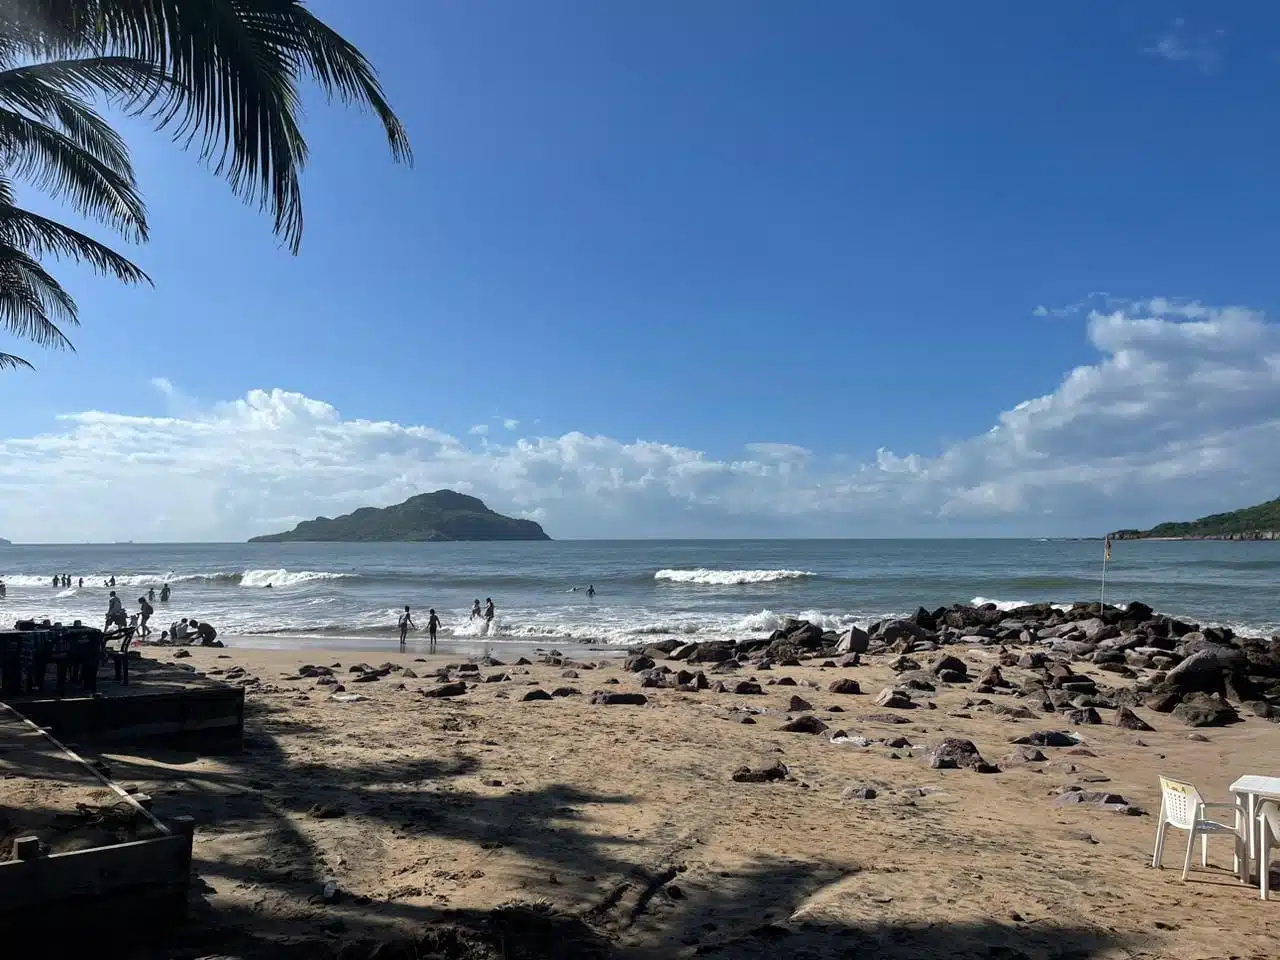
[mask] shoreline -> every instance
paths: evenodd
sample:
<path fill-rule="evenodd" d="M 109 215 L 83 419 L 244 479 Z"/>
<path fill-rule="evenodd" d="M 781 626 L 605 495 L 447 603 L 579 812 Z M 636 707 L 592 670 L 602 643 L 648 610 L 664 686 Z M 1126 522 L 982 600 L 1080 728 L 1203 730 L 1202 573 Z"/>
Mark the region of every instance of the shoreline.
<path fill-rule="evenodd" d="M 480 658 L 500 649 L 516 656 L 541 655 L 556 651 L 565 656 L 589 655 L 593 657 L 625 657 L 628 648 L 624 645 L 582 641 L 551 637 L 482 639 L 442 637 L 437 641 L 435 653 L 429 652 L 429 642 L 426 638 L 417 640 L 411 636 L 402 651 L 396 635 L 381 637 L 320 637 L 280 634 L 220 635 L 223 647 L 202 647 L 197 644 L 164 644 L 144 642 L 135 645 L 138 649 L 160 653 L 181 649 L 206 650 L 264 651 L 292 654 L 304 654 L 310 651 L 324 651 L 373 654 L 412 654 L 416 656 L 441 656 L 453 654 Z"/>

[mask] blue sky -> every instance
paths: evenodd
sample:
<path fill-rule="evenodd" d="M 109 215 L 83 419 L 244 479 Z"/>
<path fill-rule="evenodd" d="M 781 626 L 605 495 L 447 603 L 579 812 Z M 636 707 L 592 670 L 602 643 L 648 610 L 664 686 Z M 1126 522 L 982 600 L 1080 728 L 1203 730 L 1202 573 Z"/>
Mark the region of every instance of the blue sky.
<path fill-rule="evenodd" d="M 415 168 L 393 166 L 371 118 L 311 101 L 304 246 L 296 259 L 277 246 L 265 217 L 240 205 L 223 183 L 142 124 L 128 125 L 153 224 L 151 244 L 134 252 L 157 286 L 131 290 L 60 267 L 82 305 L 76 355 L 28 352 L 40 371 L 0 375 L 1 534 L 23 539 L 229 539 L 442 485 L 465 487 L 562 535 L 874 535 L 1090 533 L 1270 498 L 1276 400 L 1276 228 L 1280 211 L 1280 9 L 1266 4 L 1077 3 L 1072 5 L 665 2 L 638 4 L 314 0 L 312 7 L 371 56 L 415 144 Z"/>

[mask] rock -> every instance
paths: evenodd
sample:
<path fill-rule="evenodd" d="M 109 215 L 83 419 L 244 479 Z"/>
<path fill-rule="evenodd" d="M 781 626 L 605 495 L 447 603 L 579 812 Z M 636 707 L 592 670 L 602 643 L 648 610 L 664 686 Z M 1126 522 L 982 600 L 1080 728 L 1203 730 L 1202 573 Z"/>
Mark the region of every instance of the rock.
<path fill-rule="evenodd" d="M 885 688 L 876 696 L 875 703 L 879 706 L 897 709 L 914 709 L 916 705 L 907 694 L 900 690 L 892 688 Z"/>
<path fill-rule="evenodd" d="M 402 678 L 410 679 L 414 679 L 418 678 L 418 674 L 410 668 L 405 668 L 402 673 Z"/>
<path fill-rule="evenodd" d="M 1100 791 L 1086 791 L 1079 787 L 1072 786 L 1067 788 L 1055 801 L 1055 806 L 1086 806 L 1117 811 L 1127 810 L 1129 803 L 1119 794 Z"/>
<path fill-rule="evenodd" d="M 1047 761 L 1046 755 L 1037 747 L 1026 745 L 1020 745 L 1002 760 L 1007 764 L 1020 764 Z"/>
<path fill-rule="evenodd" d="M 555 689 L 551 692 L 551 696 L 559 698 L 580 695 L 580 691 L 574 687 L 568 686 L 563 686 Z"/>
<path fill-rule="evenodd" d="M 342 806 L 334 804 L 315 804 L 308 811 L 309 816 L 316 819 L 334 819 L 344 817 L 347 811 Z"/>
<path fill-rule="evenodd" d="M 528 691 L 520 698 L 522 702 L 548 700 L 552 699 L 551 694 L 544 690 L 536 688 Z"/>
<path fill-rule="evenodd" d="M 851 626 L 841 637 L 837 644 L 836 649 L 838 653 L 846 653 L 859 654 L 867 652 L 870 644 L 870 637 L 866 632 L 855 626 Z"/>
<path fill-rule="evenodd" d="M 1148 724 L 1127 707 L 1122 706 L 1117 709 L 1113 718 L 1113 724 L 1118 727 L 1138 731 L 1154 731 L 1153 727 Z"/>
<path fill-rule="evenodd" d="M 779 727 L 780 731 L 807 734 L 819 734 L 828 729 L 827 725 L 813 715 L 805 714 L 790 721 Z"/>
<path fill-rule="evenodd" d="M 1129 619 L 1135 620 L 1141 622 L 1147 621 L 1152 619 L 1154 615 L 1153 609 L 1149 606 L 1140 602 L 1134 601 L 1127 604 L 1126 611 Z"/>
<path fill-rule="evenodd" d="M 382 674 L 378 672 L 374 672 L 370 673 L 365 673 L 357 676 L 352 679 L 352 682 L 360 683 L 375 682 L 380 681 Z"/>
<path fill-rule="evenodd" d="M 1243 660 L 1243 654 L 1234 648 L 1222 647 L 1213 649 L 1205 649 L 1190 655 L 1166 674 L 1164 685 L 1166 689 L 1181 692 L 1216 692 L 1222 689 L 1225 674 L 1229 672 Z"/>
<path fill-rule="evenodd" d="M 751 715 L 744 715 L 737 718 L 737 722 L 746 725 L 755 725 L 757 721 Z"/>
<path fill-rule="evenodd" d="M 1002 688 L 1010 685 L 1004 680 L 1002 672 L 998 666 L 993 665 L 986 670 L 979 678 L 978 683 L 984 685 L 994 688 Z"/>
<path fill-rule="evenodd" d="M 654 660 L 644 655 L 628 657 L 624 662 L 623 669 L 629 672 L 637 673 L 643 671 L 653 669 L 656 665 Z"/>
<path fill-rule="evenodd" d="M 596 705 L 643 705 L 647 703 L 647 697 L 640 693 L 598 691 L 591 696 L 591 704 Z"/>
<path fill-rule="evenodd" d="M 860 654 L 854 653 L 844 657 L 839 661 L 835 665 L 841 668 L 848 668 L 860 666 Z"/>
<path fill-rule="evenodd" d="M 856 785 L 846 788 L 841 795 L 841 799 L 846 800 L 873 800 L 877 798 L 878 793 L 873 787 L 862 785 Z"/>
<path fill-rule="evenodd" d="M 527 666 L 532 665 L 532 661 L 522 656 L 515 661 L 515 666 Z"/>
<path fill-rule="evenodd" d="M 790 699 L 787 709 L 788 712 L 802 712 L 811 711 L 815 708 L 808 701 L 798 696 L 793 695 Z"/>
<path fill-rule="evenodd" d="M 1094 708 L 1091 707 L 1087 708 L 1074 710 L 1067 712 L 1066 717 L 1069 723 L 1076 725 L 1091 724 L 1101 724 L 1101 717 Z"/>
<path fill-rule="evenodd" d="M 823 646 L 824 640 L 824 631 L 820 626 L 810 623 L 804 623 L 786 635 L 786 640 L 802 649 L 809 650 L 817 649 Z"/>
<path fill-rule="evenodd" d="M 734 645 L 727 641 L 712 641 L 696 644 L 696 647 L 686 659 L 690 662 L 699 663 L 720 663 L 734 658 Z"/>
<path fill-rule="evenodd" d="M 947 655 L 940 658 L 931 665 L 930 669 L 933 674 L 941 679 L 944 673 L 955 673 L 967 677 L 967 665 L 957 657 Z"/>
<path fill-rule="evenodd" d="M 1189 726 L 1196 727 L 1222 726 L 1238 722 L 1240 718 L 1235 709 L 1218 695 L 1190 694 L 1172 710 L 1173 716 Z"/>
<path fill-rule="evenodd" d="M 752 681 L 740 681 L 732 687 L 732 693 L 740 695 L 762 695 L 763 691 L 759 683 Z"/>
<path fill-rule="evenodd" d="M 780 686 L 797 686 L 796 682 L 793 678 L 784 676 L 777 679 L 776 684 Z M 776 681 L 770 681 L 770 683 L 774 683 Z"/>
<path fill-rule="evenodd" d="M 1161 713 L 1171 713 L 1182 700 L 1182 695 L 1175 691 L 1161 691 L 1144 700 L 1144 706 L 1148 709 Z"/>
<path fill-rule="evenodd" d="M 695 642 L 690 642 L 678 646 L 669 653 L 668 659 L 681 661 L 688 660 L 697 649 L 699 645 Z"/>
<path fill-rule="evenodd" d="M 758 783 L 775 781 L 785 779 L 788 775 L 788 768 L 778 760 L 770 765 L 754 769 L 746 766 L 741 767 L 732 772 L 731 779 L 736 782 L 747 783 Z"/>
<path fill-rule="evenodd" d="M 180 649 L 174 652 L 175 659 L 189 658 L 191 655 L 190 651 L 184 649 Z"/>
<path fill-rule="evenodd" d="M 829 693 L 852 695 L 861 693 L 861 689 L 859 683 L 855 680 L 851 678 L 841 678 L 831 682 L 828 686 Z"/>
<path fill-rule="evenodd" d="M 447 683 L 431 688 L 420 691 L 424 697 L 439 698 L 445 698 L 463 695 L 467 692 L 467 684 L 463 680 Z"/>
<path fill-rule="evenodd" d="M 1078 745 L 1079 739 L 1070 733 L 1049 730 L 1051 731 L 1037 731 L 1027 735 L 1018 737 L 1010 740 L 1011 744 L 1028 745 L 1046 747 L 1074 747 Z"/>
<path fill-rule="evenodd" d="M 715 663 L 709 668 L 713 673 L 730 673 L 739 669 L 741 665 L 737 659 L 732 658 Z"/>
<path fill-rule="evenodd" d="M 975 745 L 969 740 L 958 738 L 945 738 L 926 752 L 923 758 L 930 767 L 936 769 L 951 769 L 964 767 L 977 769 L 981 765 L 985 764 Z"/>
<path fill-rule="evenodd" d="M 487 683 L 502 682 L 510 681 L 510 676 L 505 673 L 498 673 L 485 676 L 482 681 Z"/>
<path fill-rule="evenodd" d="M 861 720 L 865 721 L 898 725 L 912 722 L 905 717 L 897 714 L 881 713 L 862 715 Z"/>

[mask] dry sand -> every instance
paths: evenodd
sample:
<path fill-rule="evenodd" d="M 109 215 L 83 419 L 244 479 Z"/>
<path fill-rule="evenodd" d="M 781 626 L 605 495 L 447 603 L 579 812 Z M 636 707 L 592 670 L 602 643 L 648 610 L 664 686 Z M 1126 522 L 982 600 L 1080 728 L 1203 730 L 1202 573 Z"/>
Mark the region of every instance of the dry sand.
<path fill-rule="evenodd" d="M 437 681 L 394 674 L 376 683 L 349 683 L 350 653 L 194 649 L 184 662 L 203 672 L 241 667 L 262 683 L 249 687 L 245 750 L 218 758 L 134 746 L 104 752 L 116 778 L 152 794 L 157 815 L 194 815 L 199 896 L 190 928 L 162 955 L 307 956 L 368 956 L 373 938 L 401 938 L 403 957 L 674 957 L 1273 958 L 1280 954 L 1280 906 L 1233 879 L 1229 843 L 1210 842 L 1211 869 L 1178 880 L 1185 834 L 1171 831 L 1166 870 L 1149 869 L 1161 772 L 1191 780 L 1212 800 L 1228 800 L 1227 785 L 1242 773 L 1276 773 L 1280 765 L 1280 726 L 1255 719 L 1189 741 L 1190 730 L 1169 716 L 1138 711 L 1157 731 L 1138 734 L 1109 725 L 1079 727 L 1086 750 L 1046 748 L 1047 762 L 1006 766 L 997 774 L 929 769 L 920 756 L 944 735 L 971 739 L 991 763 L 1011 753 L 1010 737 L 1063 726 L 1061 716 L 1010 721 L 963 706 L 972 693 L 941 686 L 934 710 L 899 711 L 901 726 L 859 719 L 878 712 L 872 696 L 893 679 L 883 662 L 842 670 L 809 665 L 758 672 L 763 696 L 647 689 L 645 706 L 591 706 L 590 692 L 639 690 L 617 659 L 600 666 L 509 666 L 519 651 L 497 650 L 510 681 L 478 684 L 456 699 L 427 699 L 419 692 Z M 906 737 L 911 748 L 860 747 L 778 730 L 793 694 L 809 700 L 825 723 L 868 738 Z M 1151 812 L 1147 817 L 1054 806 L 1057 791 L 1070 784 L 1112 791 Z M 292 679 L 302 663 L 329 665 L 363 701 L 340 703 L 313 680 Z M 790 777 L 769 783 L 735 783 L 734 768 L 784 762 Z M 427 672 L 458 657 L 362 656 Z M 528 690 L 572 686 L 583 694 L 524 703 Z M 837 677 L 856 677 L 865 692 L 857 697 L 826 692 Z M 995 651 L 952 648 L 976 667 L 994 661 Z M 842 799 L 847 787 L 872 786 L 876 799 Z M 322 889 L 332 877 L 338 894 L 326 902 Z M 750 709 L 755 724 L 737 722 Z"/>

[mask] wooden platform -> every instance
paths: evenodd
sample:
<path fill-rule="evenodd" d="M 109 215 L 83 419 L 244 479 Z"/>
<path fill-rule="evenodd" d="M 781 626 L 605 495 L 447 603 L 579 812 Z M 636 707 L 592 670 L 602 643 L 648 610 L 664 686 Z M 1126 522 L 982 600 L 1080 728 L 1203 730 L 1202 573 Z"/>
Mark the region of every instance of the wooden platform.
<path fill-rule="evenodd" d="M 60 699 L 47 692 L 8 697 L 4 700 L 36 723 L 49 727 L 57 736 L 79 740 L 122 741 L 161 738 L 188 743 L 194 741 L 238 745 L 243 732 L 244 690 L 180 667 L 142 657 L 131 660 L 128 686 L 113 681 L 109 667 L 102 668 L 96 694 L 91 696 L 75 693 Z"/>

